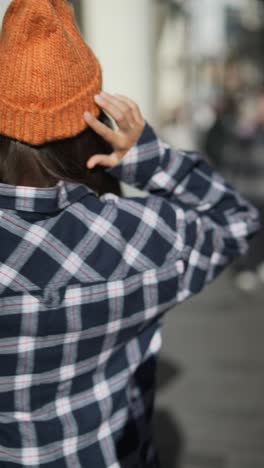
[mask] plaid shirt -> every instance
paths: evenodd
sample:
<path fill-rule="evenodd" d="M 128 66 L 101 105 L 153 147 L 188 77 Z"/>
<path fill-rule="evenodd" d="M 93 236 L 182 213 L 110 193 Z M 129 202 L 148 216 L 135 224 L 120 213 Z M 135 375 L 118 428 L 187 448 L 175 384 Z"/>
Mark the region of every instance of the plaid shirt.
<path fill-rule="evenodd" d="M 161 320 L 166 311 L 199 291 L 217 276 L 233 258 L 246 252 L 249 239 L 258 228 L 257 211 L 226 183 L 197 153 L 172 150 L 159 139 L 147 123 L 138 142 L 115 167 L 105 170 L 120 180 L 149 192 L 147 197 L 121 197 L 108 193 L 100 197 L 85 185 L 61 182 L 54 187 L 44 189 L 0 184 L 0 443 L 0 467 L 40 466 L 52 468 L 124 468 L 157 467 L 158 462 L 152 438 L 152 421 L 157 355 L 161 345 Z"/>

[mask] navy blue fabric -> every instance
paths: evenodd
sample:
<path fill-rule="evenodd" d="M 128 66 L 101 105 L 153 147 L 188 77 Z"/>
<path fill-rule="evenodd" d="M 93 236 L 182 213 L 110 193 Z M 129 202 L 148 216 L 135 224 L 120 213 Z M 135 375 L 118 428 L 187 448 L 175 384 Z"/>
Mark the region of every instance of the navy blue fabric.
<path fill-rule="evenodd" d="M 0 184 L 0 467 L 26 466 L 56 468 L 68 467 L 125 468 L 158 467 L 157 455 L 152 439 L 152 422 L 157 358 L 161 345 L 161 320 L 167 311 L 203 289 L 237 256 L 246 253 L 250 239 L 259 227 L 257 211 L 217 174 L 197 152 L 178 152 L 161 141 L 147 123 L 138 142 L 115 167 L 105 170 L 120 180 L 144 190 L 148 196 L 121 197 L 108 193 L 100 197 L 88 186 L 60 181 L 55 187 L 43 189 Z"/>

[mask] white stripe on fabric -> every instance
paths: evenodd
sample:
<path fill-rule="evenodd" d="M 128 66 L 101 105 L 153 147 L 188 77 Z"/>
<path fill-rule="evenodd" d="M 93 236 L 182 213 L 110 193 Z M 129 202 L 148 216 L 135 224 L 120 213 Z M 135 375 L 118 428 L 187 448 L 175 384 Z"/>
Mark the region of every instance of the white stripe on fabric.
<path fill-rule="evenodd" d="M 24 240 L 25 240 L 36 246 L 39 246 L 46 237 L 47 237 L 48 233 L 46 230 L 37 225 L 32 225 L 26 234 L 24 238 Z"/>

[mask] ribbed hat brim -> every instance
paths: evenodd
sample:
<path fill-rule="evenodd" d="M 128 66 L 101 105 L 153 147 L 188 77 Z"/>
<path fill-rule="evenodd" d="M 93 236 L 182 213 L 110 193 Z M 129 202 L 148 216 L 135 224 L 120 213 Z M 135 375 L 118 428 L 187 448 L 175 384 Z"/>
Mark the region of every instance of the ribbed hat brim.
<path fill-rule="evenodd" d="M 84 114 L 87 110 L 97 117 L 101 111 L 94 101 L 93 97 L 99 90 L 102 86 L 97 86 L 94 90 L 88 89 L 81 92 L 78 96 L 59 107 L 41 111 L 39 109 L 33 110 L 20 108 L 4 101 L 0 98 L 0 133 L 23 142 L 33 145 L 40 145 L 50 141 L 68 138 L 77 135 L 87 128 L 87 124 L 84 118 Z"/>

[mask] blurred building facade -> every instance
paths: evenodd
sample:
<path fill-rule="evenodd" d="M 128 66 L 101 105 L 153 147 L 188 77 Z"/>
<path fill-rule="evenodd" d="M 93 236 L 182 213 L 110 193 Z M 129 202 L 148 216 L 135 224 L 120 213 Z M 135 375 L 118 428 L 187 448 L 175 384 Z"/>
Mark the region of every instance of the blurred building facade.
<path fill-rule="evenodd" d="M 87 40 L 97 54 L 102 64 L 104 75 L 104 88 L 110 92 L 125 94 L 140 103 L 144 113 L 148 119 L 153 118 L 155 111 L 154 89 L 155 85 L 155 70 L 154 51 L 155 29 L 155 2 L 149 0 L 111 0 L 111 2 L 104 0 L 84 0 L 80 2 L 81 14 L 81 22 L 83 31 Z"/>
<path fill-rule="evenodd" d="M 160 123 L 184 119 L 185 125 L 190 126 L 193 132 L 205 131 L 211 125 L 214 118 L 214 107 L 223 95 L 232 95 L 236 100 L 245 95 L 252 95 L 264 84 L 263 71 L 264 62 L 262 53 L 264 42 L 264 6 L 262 0 L 184 0 L 163 0 L 166 18 L 159 39 L 156 58 L 158 63 L 159 77 L 157 101 Z"/>

